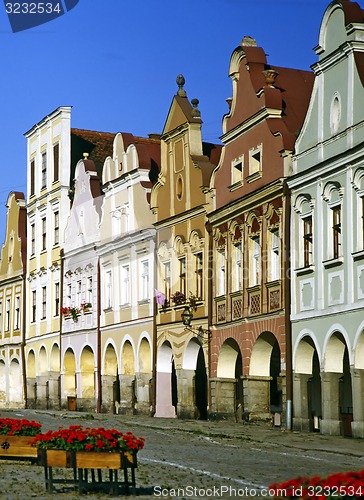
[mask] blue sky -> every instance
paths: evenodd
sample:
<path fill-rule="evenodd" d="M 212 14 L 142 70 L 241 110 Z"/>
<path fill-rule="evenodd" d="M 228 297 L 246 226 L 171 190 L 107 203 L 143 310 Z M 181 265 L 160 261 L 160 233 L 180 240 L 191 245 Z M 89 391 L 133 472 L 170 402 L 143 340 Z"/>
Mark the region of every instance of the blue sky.
<path fill-rule="evenodd" d="M 2 1 L 0 5 L 1 128 L 0 243 L 4 242 L 6 219 L 6 200 L 10 191 L 26 191 L 26 141 L 23 134 L 50 112 L 62 105 L 72 105 L 72 127 L 113 132 L 129 132 L 141 136 L 162 131 L 172 98 L 177 89 L 176 76 L 181 72 L 186 80 L 185 88 L 189 98 L 198 98 L 203 124 L 203 139 L 212 142 L 219 142 L 223 114 L 227 112 L 226 98 L 231 96 L 231 82 L 227 75 L 231 53 L 244 36 L 248 35 L 256 39 L 259 46 L 264 48 L 270 64 L 308 70 L 317 59 L 313 49 L 318 44 L 318 34 L 323 14 L 330 2 L 319 0 L 185 0 L 181 1 L 161 0 L 80 0 L 77 6 L 68 13 L 46 24 L 13 34 Z"/>

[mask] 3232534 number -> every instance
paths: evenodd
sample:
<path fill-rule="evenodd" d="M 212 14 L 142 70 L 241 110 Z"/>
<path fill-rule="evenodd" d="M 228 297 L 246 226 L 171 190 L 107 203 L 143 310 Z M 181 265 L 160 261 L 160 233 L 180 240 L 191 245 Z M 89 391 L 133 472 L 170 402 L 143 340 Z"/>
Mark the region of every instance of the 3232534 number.
<path fill-rule="evenodd" d="M 9 2 L 5 4 L 7 14 L 55 14 L 62 14 L 62 9 L 60 3 L 53 4 L 48 2 L 17 2 L 11 3 Z"/>

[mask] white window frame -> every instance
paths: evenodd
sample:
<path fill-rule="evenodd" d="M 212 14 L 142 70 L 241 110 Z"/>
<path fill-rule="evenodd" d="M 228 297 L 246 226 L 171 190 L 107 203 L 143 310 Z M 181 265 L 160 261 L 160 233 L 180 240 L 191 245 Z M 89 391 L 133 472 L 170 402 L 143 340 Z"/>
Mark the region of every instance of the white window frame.
<path fill-rule="evenodd" d="M 121 286 L 120 288 L 121 292 L 120 296 L 121 300 L 121 305 L 125 305 L 130 304 L 130 264 L 124 264 L 122 265 L 121 266 Z"/>

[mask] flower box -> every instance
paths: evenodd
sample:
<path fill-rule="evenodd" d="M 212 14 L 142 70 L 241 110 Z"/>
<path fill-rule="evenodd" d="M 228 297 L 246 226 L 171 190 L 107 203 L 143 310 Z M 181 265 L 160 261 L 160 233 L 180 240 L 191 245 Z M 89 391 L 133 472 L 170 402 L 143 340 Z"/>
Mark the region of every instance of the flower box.
<path fill-rule="evenodd" d="M 32 438 L 31 436 L 22 436 L 4 435 L 0 435 L 0 459 L 26 459 L 37 460 L 37 450 L 29 444 Z"/>
<path fill-rule="evenodd" d="M 64 467 L 68 468 L 74 466 L 74 459 L 73 455 L 71 451 L 52 449 L 38 449 L 37 452 L 38 461 L 38 465 L 41 465 L 45 467 Z"/>
<path fill-rule="evenodd" d="M 137 457 L 136 453 L 126 452 L 117 453 L 113 452 L 95 452 L 79 451 L 75 453 L 75 468 L 92 469 L 116 469 L 133 468 L 137 467 Z"/>

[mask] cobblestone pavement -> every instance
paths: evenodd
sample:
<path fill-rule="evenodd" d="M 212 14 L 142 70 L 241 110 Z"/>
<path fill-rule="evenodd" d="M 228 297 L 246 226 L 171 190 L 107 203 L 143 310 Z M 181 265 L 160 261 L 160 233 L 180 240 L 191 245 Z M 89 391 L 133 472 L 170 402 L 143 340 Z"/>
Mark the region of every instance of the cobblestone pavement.
<path fill-rule="evenodd" d="M 238 498 L 249 499 L 257 497 L 269 498 L 268 486 L 276 481 L 283 481 L 294 477 L 320 475 L 324 477 L 338 471 L 360 470 L 364 468 L 364 440 L 283 431 L 266 423 L 237 423 L 228 421 L 212 422 L 189 420 L 161 419 L 138 416 L 130 416 L 32 410 L 2 411 L 0 416 L 34 419 L 43 424 L 43 431 L 76 424 L 93 427 L 101 426 L 131 432 L 146 439 L 145 448 L 139 452 L 136 476 L 137 489 L 128 497 L 143 500 L 165 499 Z M 26 500 L 31 498 L 64 500 L 112 498 L 108 493 L 95 493 L 81 496 L 72 490 L 61 491 L 58 484 L 58 491 L 52 495 L 46 492 L 43 468 L 26 462 L 2 461 L 0 467 L 0 499 L 13 500 Z M 72 472 L 67 469 L 55 469 L 55 477 L 64 477 Z"/>

